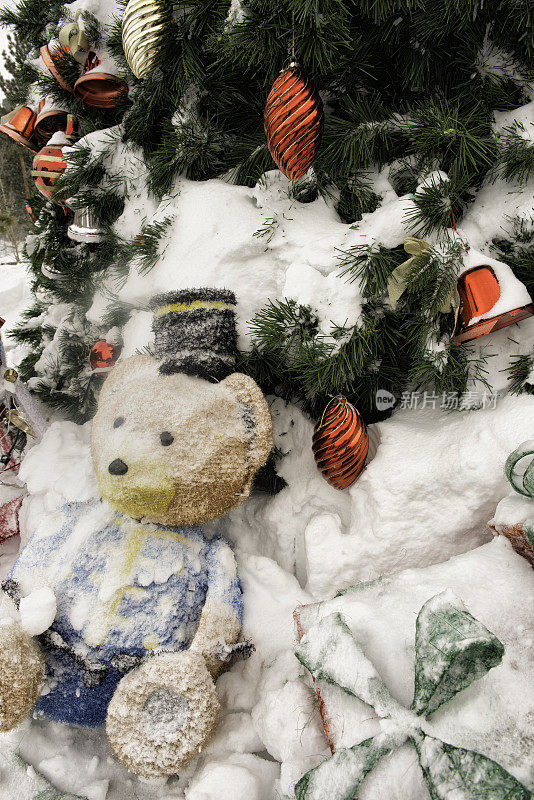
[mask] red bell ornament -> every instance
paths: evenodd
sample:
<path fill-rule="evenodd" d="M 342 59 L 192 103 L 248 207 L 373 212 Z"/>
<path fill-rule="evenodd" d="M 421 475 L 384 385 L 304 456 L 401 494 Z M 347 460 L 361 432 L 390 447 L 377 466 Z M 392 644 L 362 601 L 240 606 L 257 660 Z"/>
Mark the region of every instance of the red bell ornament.
<path fill-rule="evenodd" d="M 92 51 L 87 58 L 84 72 L 76 82 L 74 88 L 75 96 L 87 105 L 104 109 L 115 108 L 128 94 L 128 86 L 121 78 L 109 71 L 112 65 L 103 63 L 101 59 Z"/>
<path fill-rule="evenodd" d="M 56 108 L 47 100 L 41 101 L 35 124 L 35 134 L 41 143 L 47 143 L 54 133 L 60 131 L 65 132 L 67 128 L 68 114 L 66 110 Z"/>
<path fill-rule="evenodd" d="M 314 428 L 312 447 L 317 466 L 323 476 L 334 488 L 342 490 L 351 486 L 361 473 L 364 467 L 369 445 L 367 429 L 359 413 L 351 403 L 343 396 L 337 396 L 330 401 L 326 407 L 321 419 Z"/>
<path fill-rule="evenodd" d="M 43 62 L 47 69 L 61 87 L 69 92 L 73 93 L 74 89 L 63 77 L 60 70 L 63 62 L 67 60 L 68 54 L 57 41 L 53 41 L 48 44 L 40 47 L 40 55 Z"/>
<path fill-rule="evenodd" d="M 37 152 L 39 146 L 35 137 L 35 124 L 37 116 L 35 111 L 28 106 L 22 106 L 10 114 L 5 117 L 0 127 L 0 131 L 8 136 L 19 144 L 32 151 Z"/>
<path fill-rule="evenodd" d="M 92 369 L 101 371 L 106 370 L 114 366 L 120 354 L 121 348 L 120 346 L 111 344 L 104 339 L 103 339 L 96 342 L 91 349 L 89 357 L 90 364 Z"/>
<path fill-rule="evenodd" d="M 40 150 L 36 155 L 33 161 L 32 175 L 39 191 L 48 199 L 52 199 L 55 182 L 58 176 L 62 174 L 67 167 L 67 163 L 63 153 L 63 147 L 68 144 L 67 140 L 62 132 L 57 132 L 52 138 L 51 142 Z"/>
<path fill-rule="evenodd" d="M 296 64 L 292 63 L 278 75 L 267 98 L 264 116 L 264 125 L 267 142 L 272 157 L 283 174 L 294 182 L 304 176 L 316 157 L 322 135 L 324 115 L 322 102 L 318 93 L 308 79 L 304 77 Z"/>
<path fill-rule="evenodd" d="M 460 301 L 460 328 L 453 341 L 458 344 L 475 339 L 518 322 L 534 314 L 534 305 L 530 302 L 517 306 L 517 298 L 514 292 L 509 301 L 504 297 L 495 269 L 486 263 L 467 270 L 459 276 L 457 285 Z M 511 274 L 506 282 L 519 283 L 507 265 L 499 264 L 499 273 L 506 269 Z M 530 299 L 521 283 L 524 300 Z"/>

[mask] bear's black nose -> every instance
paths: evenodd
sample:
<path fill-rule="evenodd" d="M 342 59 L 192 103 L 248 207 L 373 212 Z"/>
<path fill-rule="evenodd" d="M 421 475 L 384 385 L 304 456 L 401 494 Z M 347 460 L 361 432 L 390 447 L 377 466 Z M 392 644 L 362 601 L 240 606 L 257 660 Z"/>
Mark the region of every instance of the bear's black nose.
<path fill-rule="evenodd" d="M 110 474 L 115 475 L 124 475 L 128 471 L 128 467 L 126 463 L 120 459 L 114 459 L 109 465 L 108 470 Z"/>

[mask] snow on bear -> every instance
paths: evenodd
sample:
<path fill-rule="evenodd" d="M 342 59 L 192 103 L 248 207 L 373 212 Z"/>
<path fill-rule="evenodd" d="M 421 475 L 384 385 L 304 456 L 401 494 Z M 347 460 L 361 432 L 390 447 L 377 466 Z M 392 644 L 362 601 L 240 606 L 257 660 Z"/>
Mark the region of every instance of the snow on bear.
<path fill-rule="evenodd" d="M 216 725 L 219 705 L 212 679 L 241 630 L 241 595 L 233 552 L 222 538 L 207 539 L 198 525 L 223 515 L 247 498 L 256 472 L 266 462 L 273 443 L 270 413 L 259 387 L 247 376 L 234 372 L 237 342 L 232 292 L 206 289 L 158 296 L 153 301 L 156 358 L 141 354 L 117 363 L 104 383 L 92 427 L 91 451 L 102 500 L 90 503 L 69 503 L 55 513 L 55 529 L 40 527 L 21 553 L 4 588 L 19 603 L 20 619 L 5 620 L 0 646 L 0 730 L 10 730 L 34 707 L 37 714 L 65 723 L 94 727 L 104 725 L 115 756 L 131 771 L 145 778 L 175 774 L 200 750 Z M 42 608 L 32 610 L 32 596 Z"/>

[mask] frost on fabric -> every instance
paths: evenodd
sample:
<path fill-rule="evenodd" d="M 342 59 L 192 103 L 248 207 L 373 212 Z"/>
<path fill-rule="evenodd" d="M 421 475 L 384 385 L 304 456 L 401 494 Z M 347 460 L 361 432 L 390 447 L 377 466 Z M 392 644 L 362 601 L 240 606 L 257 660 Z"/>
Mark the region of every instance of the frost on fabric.
<path fill-rule="evenodd" d="M 386 736 L 367 740 L 351 748 L 338 751 L 334 756 L 306 774 L 297 784 L 295 788 L 295 795 L 298 800 L 345 800 L 353 797 L 364 778 L 391 749 L 392 744 Z"/>
<path fill-rule="evenodd" d="M 217 723 L 220 706 L 211 678 L 201 657 L 188 652 L 162 654 L 146 661 L 123 678 L 109 705 L 106 730 L 112 749 L 132 771 L 144 778 L 159 777 L 179 772 L 198 754 Z"/>
<path fill-rule="evenodd" d="M 14 619 L 5 617 L 0 620 L 0 640 L 2 644 L 0 651 L 0 694 L 2 701 L 0 708 L 0 732 L 9 731 L 20 723 L 31 710 L 42 688 L 44 675 L 44 660 L 35 639 L 25 632 Z"/>
<path fill-rule="evenodd" d="M 524 800 L 531 794 L 520 782 L 495 762 L 478 753 L 450 745 L 432 738 L 433 747 L 426 749 L 425 721 L 408 710 L 400 709 L 357 644 L 349 628 L 339 614 L 330 614 L 311 627 L 295 652 L 318 682 L 326 680 L 347 690 L 347 684 L 352 683 L 352 692 L 371 705 L 380 717 L 384 717 L 383 733 L 350 748 L 341 750 L 307 773 L 295 786 L 297 800 L 346 800 L 356 794 L 362 781 L 387 751 L 398 748 L 408 738 L 414 743 L 419 755 L 424 777 L 433 800 L 476 800 L 483 797 L 493 800 L 508 797 Z M 419 613 L 416 631 L 416 696 L 414 704 L 420 714 L 427 715 L 500 662 L 504 651 L 503 645 L 472 617 L 449 591 L 429 599 Z M 449 792 L 455 787 L 462 787 L 459 794 Z M 346 680 L 350 670 L 353 674 L 353 681 Z M 490 787 L 495 787 L 496 794 L 489 794 Z M 348 646 L 351 639 L 357 647 Z"/>
<path fill-rule="evenodd" d="M 209 630 L 213 623 L 222 642 L 235 641 L 239 632 L 241 597 L 232 553 L 226 544 L 217 538 L 207 542 L 199 528 L 175 529 L 132 520 L 116 512 L 105 503 L 98 501 L 91 504 L 69 504 L 56 512 L 56 526 L 53 533 L 44 522 L 22 551 L 11 574 L 30 599 L 22 601 L 21 618 L 36 634 L 50 619 L 53 638 L 47 644 L 48 692 L 39 699 L 37 710 L 46 717 L 73 724 L 96 726 L 104 724 L 107 705 L 124 669 L 120 659 L 126 659 L 126 670 L 151 652 L 164 649 L 181 650 L 190 645 L 199 630 L 202 635 L 197 645 L 198 652 L 220 643 Z M 37 589 L 53 600 L 52 588 L 57 599 L 57 613 L 54 617 L 55 606 L 32 608 L 31 593 Z M 75 653 L 75 659 L 60 649 L 63 642 Z"/>
<path fill-rule="evenodd" d="M 216 384 L 180 372 L 162 375 L 158 369 L 160 363 L 148 355 L 139 355 L 126 361 L 119 361 L 105 382 L 100 397 L 99 407 L 92 426 L 92 453 L 94 467 L 102 495 L 116 508 L 136 519 L 142 518 L 163 524 L 193 525 L 215 519 L 241 503 L 248 496 L 256 470 L 264 464 L 272 447 L 271 422 L 267 405 L 259 388 L 252 379 L 236 372 Z M 119 482 L 110 474 L 109 465 L 118 458 L 128 467 Z M 159 438 L 164 431 L 173 437 L 168 446 L 162 447 Z M 117 418 L 123 423 L 113 427 Z"/>
<path fill-rule="evenodd" d="M 432 800 L 530 800 L 532 793 L 498 764 L 478 753 L 449 745 L 437 739 L 424 735 L 413 739 L 419 760 Z"/>
<path fill-rule="evenodd" d="M 475 680 L 481 677 L 501 662 L 504 652 L 503 644 L 466 610 L 462 602 L 450 591 L 446 591 L 427 601 L 419 613 L 416 626 L 415 690 L 412 708 L 416 714 L 430 714 Z"/>
<path fill-rule="evenodd" d="M 380 716 L 393 716 L 403 709 L 393 699 L 373 665 L 367 658 L 346 624 L 339 614 L 333 614 L 324 618 L 304 636 L 295 651 L 298 659 L 318 680 L 336 684 L 373 707 Z"/>
<path fill-rule="evenodd" d="M 450 757 L 449 766 L 458 773 L 448 783 L 461 786 L 463 773 L 468 786 L 472 760 L 490 776 L 504 773 L 504 785 L 520 786 L 520 792 L 534 789 L 531 730 L 534 713 L 534 693 L 532 687 L 531 612 L 534 602 L 534 576 L 529 565 L 500 538 L 489 544 L 444 563 L 362 584 L 331 600 L 297 609 L 297 618 L 306 642 L 319 630 L 319 624 L 326 619 L 330 628 L 337 613 L 344 617 L 352 633 L 393 696 L 405 706 L 405 715 L 376 721 L 373 708 L 323 680 L 315 673 L 322 699 L 324 724 L 337 753 L 374 735 L 388 735 L 400 744 L 402 732 L 413 741 L 423 734 L 446 743 L 456 755 Z M 418 778 L 417 760 L 412 745 L 406 745 L 386 758 L 366 778 L 359 791 L 359 800 L 382 800 L 384 786 L 395 785 L 395 799 L 428 800 L 429 781 Z M 315 655 L 335 648 L 324 639 L 314 644 Z M 345 681 L 350 668 L 347 663 L 337 669 L 337 676 Z M 411 717 L 408 709 L 414 694 L 414 672 L 416 676 L 416 706 Z M 428 701 L 428 719 L 415 716 Z M 470 794 L 461 797 L 493 799 L 492 794 Z M 463 763 L 457 761 L 458 749 L 470 754 Z M 457 596 L 463 597 L 470 612 L 457 602 Z M 360 659 L 354 661 L 353 674 L 359 669 Z M 524 601 L 517 604 L 518 591 Z"/>

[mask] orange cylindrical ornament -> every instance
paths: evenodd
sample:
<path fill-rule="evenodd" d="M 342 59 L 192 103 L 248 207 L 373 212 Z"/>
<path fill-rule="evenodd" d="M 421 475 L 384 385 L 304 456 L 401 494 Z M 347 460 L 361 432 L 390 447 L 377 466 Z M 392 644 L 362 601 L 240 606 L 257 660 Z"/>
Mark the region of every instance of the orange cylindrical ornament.
<path fill-rule="evenodd" d="M 304 77 L 296 64 L 292 63 L 278 75 L 267 98 L 264 116 L 264 127 L 270 152 L 278 167 L 285 176 L 294 181 L 303 177 L 315 159 L 319 147 L 323 126 L 323 106 L 320 96 L 310 82 Z"/>
<path fill-rule="evenodd" d="M 312 446 L 317 466 L 328 483 L 340 490 L 348 488 L 358 478 L 364 467 L 369 445 L 368 433 L 364 422 L 356 408 L 342 396 L 337 396 L 328 403 L 320 421 L 315 426 Z"/>

